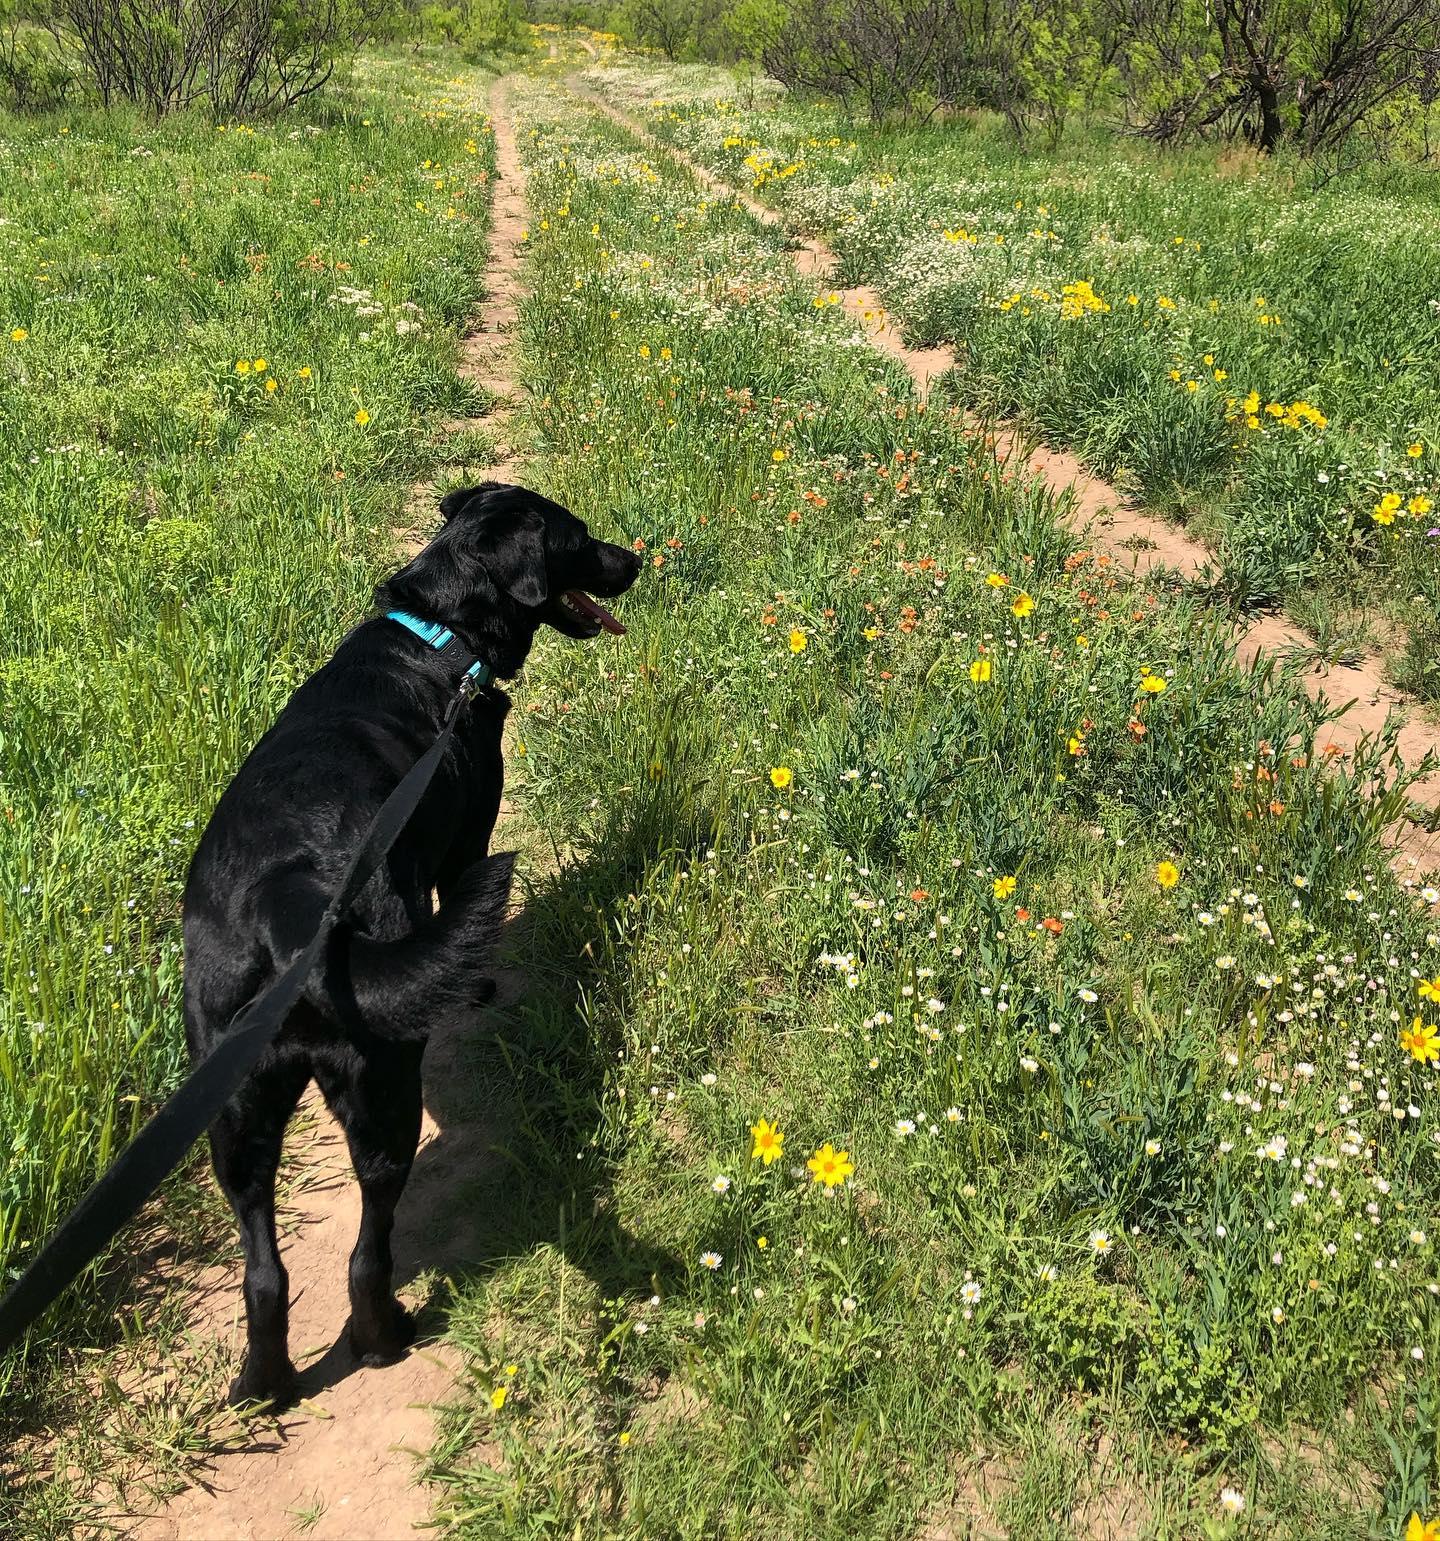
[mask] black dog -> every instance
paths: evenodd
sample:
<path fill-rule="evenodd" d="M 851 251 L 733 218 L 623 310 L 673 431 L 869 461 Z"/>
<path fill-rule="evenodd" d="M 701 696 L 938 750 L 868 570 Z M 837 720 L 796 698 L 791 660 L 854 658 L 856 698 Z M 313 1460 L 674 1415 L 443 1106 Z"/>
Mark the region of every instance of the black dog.
<path fill-rule="evenodd" d="M 522 488 L 489 483 L 449 494 L 440 505 L 446 524 L 412 562 L 376 591 L 378 607 L 448 628 L 456 640 L 442 651 L 387 614 L 367 620 L 347 635 L 332 659 L 297 691 L 221 797 L 191 864 L 184 897 L 185 1019 L 191 1059 L 198 1059 L 306 945 L 379 805 L 438 734 L 447 706 L 473 659 L 504 678 L 519 671 L 542 622 L 577 640 L 624 629 L 586 594 L 619 595 L 633 584 L 641 563 L 631 551 L 594 539 L 566 509 Z M 466 707 L 446 760 L 389 857 L 359 896 L 279 1037 L 214 1123 L 209 1136 L 216 1175 L 240 1222 L 249 1351 L 230 1398 L 284 1402 L 293 1396 L 295 1373 L 288 1354 L 288 1279 L 277 1248 L 273 1193 L 285 1126 L 312 1076 L 345 1132 L 363 1200 L 361 1227 L 349 1268 L 349 1343 L 366 1364 L 393 1360 L 413 1338 L 413 1323 L 392 1295 L 391 1233 L 394 1213 L 415 1156 L 421 1120 L 421 1056 L 430 1023 L 448 1010 L 487 999 L 494 986 L 477 971 L 502 916 L 509 884 L 509 858 L 487 856 L 503 788 L 501 732 L 510 701 L 489 685 Z"/>

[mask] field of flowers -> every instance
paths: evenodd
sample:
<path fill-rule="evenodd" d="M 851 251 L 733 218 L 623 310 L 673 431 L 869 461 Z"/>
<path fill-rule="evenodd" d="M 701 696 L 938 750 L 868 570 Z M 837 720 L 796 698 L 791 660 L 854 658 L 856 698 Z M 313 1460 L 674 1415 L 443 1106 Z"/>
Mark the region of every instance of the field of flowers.
<path fill-rule="evenodd" d="M 96 112 L 0 121 L 0 170 L 6 189 L 0 232 L 0 534 L 0 967 L 0 1280 L 8 1280 L 178 1074 L 184 1050 L 179 1018 L 178 889 L 196 834 L 227 777 L 291 690 L 366 606 L 411 481 L 470 446 L 426 429 L 477 404 L 455 375 L 456 327 L 479 297 L 493 154 L 473 71 L 377 62 L 308 111 L 257 127 L 187 119 L 165 126 Z M 0 1375 L 10 1411 L 20 1406 L 17 1356 Z M 103 1334 L 104 1302 L 95 1321 L 63 1324 L 84 1342 Z M 31 1339 L 42 1365 L 56 1344 L 53 1333 Z"/>
<path fill-rule="evenodd" d="M 512 762 L 523 808 L 558 858 L 529 896 L 525 991 L 490 1058 L 506 1116 L 506 1169 L 457 1199 L 484 1208 L 500 1261 L 458 1286 L 450 1328 L 471 1370 L 429 1467 L 455 1534 L 956 1538 L 970 1534 L 1388 1537 L 1431 1506 L 1437 1423 L 1440 975 L 1435 892 L 1404 893 L 1386 867 L 1378 835 L 1403 792 L 1372 760 L 1341 769 L 1315 763 L 1316 708 L 1280 675 L 1237 670 L 1222 632 L 1191 604 L 1129 585 L 1062 531 L 1044 495 L 1004 483 L 957 407 L 919 407 L 907 379 L 794 274 L 778 237 L 555 89 L 516 90 L 530 179 L 532 261 L 523 340 L 538 484 L 650 557 L 649 573 L 621 606 L 631 635 L 615 648 L 542 648 L 518 697 Z M 1315 427 L 1277 424 L 1254 440 L 1310 446 Z M 1239 389 L 1263 384 L 1259 355 L 1226 359 Z M 1037 317 L 996 311 L 992 326 L 1041 339 Z M 702 149 L 715 135 L 698 113 L 671 125 Z M 1199 294 L 1167 283 L 1188 324 Z"/>
<path fill-rule="evenodd" d="M 951 341 L 961 353 L 954 386 L 966 402 L 1028 417 L 1051 442 L 1067 445 L 1148 505 L 1190 524 L 1215 547 L 1227 591 L 1247 605 L 1282 599 L 1325 640 L 1355 640 L 1354 610 L 1372 610 L 1399 682 L 1440 700 L 1440 391 L 1430 362 L 1440 338 L 1440 208 L 1432 178 L 1386 170 L 1314 188 L 1304 168 L 1212 153 L 1168 154 L 1098 136 L 1047 153 L 1017 151 L 997 125 L 969 118 L 909 131 L 863 129 L 834 114 L 741 87 L 726 73 L 695 68 L 605 70 L 605 90 L 706 166 L 785 211 L 797 227 L 823 235 L 842 257 L 845 281 L 874 283 L 915 342 Z"/>

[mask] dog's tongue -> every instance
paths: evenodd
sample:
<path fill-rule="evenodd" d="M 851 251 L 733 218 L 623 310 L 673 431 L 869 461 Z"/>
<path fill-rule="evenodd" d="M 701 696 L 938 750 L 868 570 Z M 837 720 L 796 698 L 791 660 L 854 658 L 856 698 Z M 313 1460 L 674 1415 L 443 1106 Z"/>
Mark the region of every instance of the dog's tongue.
<path fill-rule="evenodd" d="M 626 635 L 626 628 L 606 609 L 582 591 L 570 590 L 565 592 L 567 600 L 584 615 L 595 621 L 606 631 L 617 636 Z"/>

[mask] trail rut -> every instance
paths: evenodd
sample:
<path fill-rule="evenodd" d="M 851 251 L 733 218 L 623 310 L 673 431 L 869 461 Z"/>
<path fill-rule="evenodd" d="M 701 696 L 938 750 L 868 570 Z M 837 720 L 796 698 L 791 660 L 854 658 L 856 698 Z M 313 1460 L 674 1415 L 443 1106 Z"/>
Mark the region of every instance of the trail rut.
<path fill-rule="evenodd" d="M 1066 501 L 1062 517 L 1120 570 L 1141 578 L 1172 573 L 1187 581 L 1202 577 L 1213 565 L 1212 553 L 1171 524 L 1128 505 L 1119 491 L 1065 451 L 1042 447 L 1026 454 L 1022 469 Z M 1346 710 L 1317 737 L 1317 752 L 1350 757 L 1364 739 L 1377 737 L 1394 711 L 1407 715 L 1395 742 L 1402 763 L 1418 765 L 1430 751 L 1440 754 L 1440 733 L 1420 715 L 1415 703 L 1385 682 L 1379 658 L 1371 655 L 1353 665 L 1309 664 L 1299 678 L 1311 698 L 1323 696 Z M 577 73 L 566 80 L 572 91 L 652 149 L 685 168 L 709 191 L 740 204 L 765 226 L 787 230 L 794 242 L 793 260 L 800 274 L 827 282 L 839 267 L 838 256 L 821 241 L 789 232 L 782 216 L 655 136 L 641 122 L 589 88 Z M 945 347 L 910 348 L 877 291 L 865 285 L 837 289 L 845 313 L 856 322 L 872 345 L 903 365 L 925 398 L 935 381 L 958 365 L 953 349 Z M 1244 665 L 1297 652 L 1314 658 L 1321 653 L 1312 637 L 1283 616 L 1263 616 L 1236 627 L 1236 655 Z M 1428 832 L 1422 823 L 1404 818 L 1391 827 L 1392 865 L 1403 883 L 1418 889 L 1423 874 L 1440 871 L 1440 829 Z M 1440 813 L 1439 769 L 1416 782 L 1410 797 L 1429 813 Z M 1003 427 L 993 437 L 999 459 L 1007 462 L 1023 448 L 1019 431 Z"/>
<path fill-rule="evenodd" d="M 312 1087 L 305 1101 L 316 1130 L 290 1161 L 299 1170 L 298 1199 L 282 1217 L 291 1287 L 291 1342 L 304 1400 L 240 1449 L 216 1454 L 201 1480 L 157 1512 L 120 1521 L 122 1532 L 145 1541 L 256 1541 L 294 1535 L 379 1541 L 412 1535 L 429 1517 L 428 1493 L 415 1482 L 415 1458 L 432 1444 L 434 1405 L 446 1398 L 459 1366 L 444 1348 L 423 1339 L 440 1324 L 421 1315 L 421 1339 L 402 1362 L 381 1368 L 356 1367 L 337 1338 L 347 1318 L 346 1270 L 361 1211 L 343 1137 Z M 453 1216 L 453 1190 L 492 1163 L 497 1134 L 480 1115 L 460 1120 L 446 1110 L 465 1104 L 452 1091 L 472 1078 L 465 1049 L 478 1024 L 471 1018 L 440 1026 L 428 1045 L 425 1063 L 426 1110 L 415 1170 L 399 1211 L 394 1242 L 398 1281 L 467 1261 L 476 1241 Z M 521 290 L 524 214 L 523 175 L 510 118 L 505 83 L 499 81 L 489 97 L 497 160 L 486 293 L 475 331 L 464 341 L 460 371 L 497 399 L 486 418 L 450 424 L 450 428 L 497 427 L 507 442 L 486 474 L 509 480 L 519 459 L 508 441 L 516 390 L 512 342 Z M 239 1358 L 243 1329 L 238 1258 L 197 1281 L 191 1324 L 194 1334 L 226 1338 Z M 517 981 L 500 976 L 501 999 L 517 993 Z M 401 1284 L 400 1295 L 413 1307 L 417 1288 Z M 424 541 L 419 533 L 403 538 L 413 549 Z M 451 1088 L 438 1105 L 431 1088 Z M 502 805 L 498 842 L 510 807 Z"/>

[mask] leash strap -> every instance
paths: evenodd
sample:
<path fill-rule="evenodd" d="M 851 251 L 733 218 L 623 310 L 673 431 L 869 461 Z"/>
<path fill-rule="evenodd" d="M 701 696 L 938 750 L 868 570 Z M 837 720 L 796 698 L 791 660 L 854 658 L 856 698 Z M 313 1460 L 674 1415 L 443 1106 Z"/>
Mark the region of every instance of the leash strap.
<path fill-rule="evenodd" d="M 432 745 L 399 782 L 373 820 L 312 940 L 269 988 L 247 1006 L 221 1039 L 136 1135 L 85 1195 L 0 1302 L 0 1354 L 4 1354 L 129 1222 L 209 1125 L 266 1051 L 300 997 L 332 931 L 382 863 L 419 804 L 451 742 L 462 710 L 477 688 L 468 674 L 447 708 L 444 726 Z"/>

